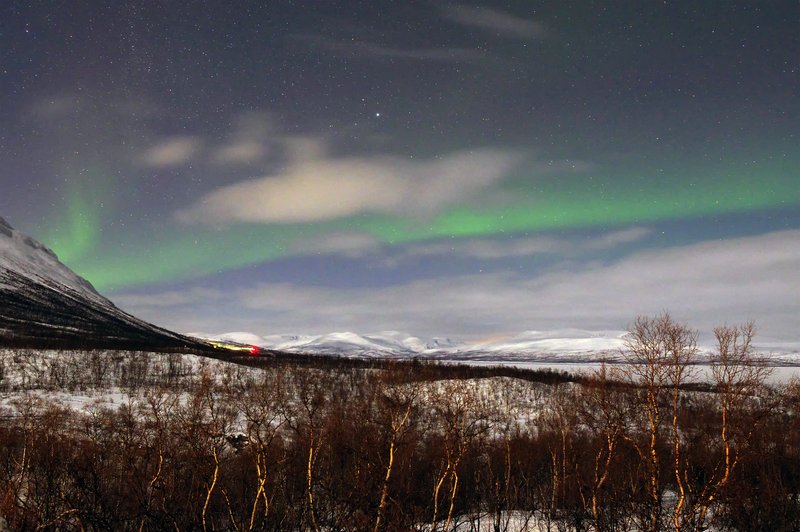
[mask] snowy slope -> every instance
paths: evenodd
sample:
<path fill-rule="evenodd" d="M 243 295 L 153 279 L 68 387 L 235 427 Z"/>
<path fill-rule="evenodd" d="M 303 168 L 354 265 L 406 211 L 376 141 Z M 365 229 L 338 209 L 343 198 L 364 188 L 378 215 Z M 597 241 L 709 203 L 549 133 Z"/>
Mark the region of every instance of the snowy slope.
<path fill-rule="evenodd" d="M 34 282 L 55 287 L 66 287 L 87 298 L 100 301 L 107 301 L 95 291 L 89 282 L 77 275 L 59 261 L 55 254 L 48 248 L 31 238 L 14 229 L 0 216 L 0 270 L 13 271 L 20 274 Z M 0 277 L 0 286 L 7 286 L 8 281 Z"/>
<path fill-rule="evenodd" d="M 11 227 L 4 219 L 0 217 L 0 346 L 46 347 L 72 347 L 163 350 L 188 349 L 202 345 L 195 341 L 144 322 L 120 310 L 95 290 L 89 282 L 77 275 L 62 263 L 50 249 Z"/>
<path fill-rule="evenodd" d="M 527 331 L 509 338 L 471 344 L 470 349 L 485 352 L 548 353 L 579 353 L 618 352 L 624 345 L 624 339 L 625 331 L 590 331 L 575 329 L 564 329 L 566 330 L 543 331 Z"/>

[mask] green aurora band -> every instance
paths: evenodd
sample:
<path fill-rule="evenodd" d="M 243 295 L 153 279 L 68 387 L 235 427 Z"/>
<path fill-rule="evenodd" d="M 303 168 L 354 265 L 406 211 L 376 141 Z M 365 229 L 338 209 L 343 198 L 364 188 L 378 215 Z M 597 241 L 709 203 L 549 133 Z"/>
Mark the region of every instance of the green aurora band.
<path fill-rule="evenodd" d="M 100 234 L 100 213 L 96 202 L 88 198 L 75 181 L 70 181 L 67 193 L 67 211 L 53 226 L 58 228 L 47 233 L 44 240 L 56 250 L 61 260 L 68 264 L 76 263 L 92 251 L 98 242 Z"/>
<path fill-rule="evenodd" d="M 44 232 L 43 241 L 55 251 L 63 262 L 70 265 L 79 263 L 96 250 L 101 240 L 105 210 L 114 208 L 116 204 L 113 192 L 117 184 L 117 180 L 112 173 L 93 168 L 76 171 L 65 170 L 64 173 L 73 177 L 66 182 L 64 194 L 66 199 L 66 211 L 49 224 L 49 229 Z"/>
<path fill-rule="evenodd" d="M 569 176 L 550 179 L 533 187 L 522 178 L 508 180 L 503 190 L 514 200 L 494 205 L 452 207 L 427 220 L 412 220 L 396 216 L 370 214 L 316 224 L 237 224 L 218 230 L 202 227 L 154 228 L 151 240 L 128 236 L 100 245 L 98 223 L 101 212 L 87 204 L 85 195 L 71 195 L 67 216 L 68 236 L 53 240 L 53 247 L 62 259 L 101 290 L 112 290 L 161 282 L 188 280 L 227 270 L 310 253 L 308 244 L 335 233 L 354 232 L 370 235 L 387 246 L 439 239 L 484 237 L 570 228 L 595 228 L 647 223 L 800 206 L 800 173 L 795 165 L 784 164 L 743 171 L 739 166 L 727 173 L 698 171 L 691 177 L 655 180 L 639 177 L 645 173 L 628 172 L 621 176 Z"/>

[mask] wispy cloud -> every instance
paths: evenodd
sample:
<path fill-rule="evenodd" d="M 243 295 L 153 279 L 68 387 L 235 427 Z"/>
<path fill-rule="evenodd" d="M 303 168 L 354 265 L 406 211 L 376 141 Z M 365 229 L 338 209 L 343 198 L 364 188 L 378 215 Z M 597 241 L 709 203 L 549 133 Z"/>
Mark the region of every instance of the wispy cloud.
<path fill-rule="evenodd" d="M 476 48 L 446 46 L 434 47 L 421 47 L 417 48 L 390 46 L 373 42 L 346 40 L 339 40 L 313 35 L 304 35 L 294 37 L 312 45 L 324 48 L 338 54 L 351 55 L 362 57 L 384 58 L 434 62 L 477 63 L 483 62 L 493 57 L 487 52 Z"/>
<path fill-rule="evenodd" d="M 216 154 L 215 160 L 221 163 L 229 163 L 248 164 L 257 162 L 262 159 L 265 154 L 265 149 L 263 144 L 259 142 L 251 140 L 238 140 L 220 147 Z"/>
<path fill-rule="evenodd" d="M 401 259 L 437 256 L 454 256 L 484 260 L 531 256 L 558 252 L 563 250 L 564 243 L 553 238 L 547 237 L 531 237 L 533 238 L 483 239 L 478 239 L 443 241 L 428 243 L 417 243 L 407 246 L 402 255 Z"/>
<path fill-rule="evenodd" d="M 355 42 L 351 43 L 337 42 L 327 42 L 326 46 L 334 51 L 354 53 L 358 55 L 375 57 L 426 61 L 441 62 L 464 62 L 471 63 L 484 61 L 487 57 L 486 53 L 480 50 L 470 48 L 458 47 L 415 48 L 402 48 L 385 46 L 373 43 Z"/>
<path fill-rule="evenodd" d="M 268 113 L 258 112 L 250 112 L 238 117 L 229 139 L 214 149 L 211 160 L 221 165 L 234 164 L 244 165 L 258 163 L 268 154 L 270 145 L 278 134 L 274 125 L 274 121 Z"/>
<path fill-rule="evenodd" d="M 293 252 L 299 255 L 334 255 L 352 258 L 360 258 L 368 256 L 378 250 L 381 244 L 377 237 L 359 232 L 343 232 L 339 231 L 328 234 L 323 237 L 313 237 L 297 241 L 292 248 Z"/>
<path fill-rule="evenodd" d="M 653 229 L 646 227 L 632 227 L 617 231 L 611 232 L 592 239 L 587 243 L 587 247 L 594 249 L 606 249 L 621 245 L 635 243 L 649 236 L 653 233 Z"/>
<path fill-rule="evenodd" d="M 55 93 L 48 97 L 39 99 L 34 102 L 29 109 L 31 116 L 42 121 L 60 120 L 75 114 L 79 112 L 83 106 L 83 102 L 77 95 L 69 93 Z"/>
<path fill-rule="evenodd" d="M 117 304 L 127 307 L 146 308 L 159 307 L 172 307 L 183 306 L 198 303 L 205 303 L 221 299 L 223 295 L 219 290 L 210 289 L 201 287 L 197 287 L 186 290 L 176 290 L 151 294 L 123 294 L 113 298 Z"/>
<path fill-rule="evenodd" d="M 516 16 L 504 11 L 485 7 L 476 7 L 450 4 L 442 8 L 442 13 L 445 18 L 464 26 L 471 27 L 494 33 L 502 37 L 529 40 L 546 38 L 548 32 L 544 25 L 537 21 Z"/>
<path fill-rule="evenodd" d="M 482 260 L 492 260 L 541 255 L 550 255 L 573 256 L 587 250 L 599 250 L 610 249 L 620 245 L 640 241 L 653 233 L 651 229 L 643 227 L 633 227 L 596 236 L 584 237 L 561 237 L 543 236 L 521 237 L 517 235 L 501 238 L 477 238 L 412 244 L 406 247 L 402 258 L 434 256 L 454 256 Z"/>
<path fill-rule="evenodd" d="M 202 143 L 198 138 L 190 136 L 175 136 L 162 139 L 160 142 L 146 150 L 142 157 L 142 161 L 149 166 L 159 168 L 175 166 L 187 163 L 200 151 Z"/>
<path fill-rule="evenodd" d="M 342 218 L 363 213 L 432 214 L 444 206 L 469 199 L 504 178 L 523 159 L 520 153 L 489 149 L 458 152 L 445 155 L 438 159 L 416 160 L 387 156 L 335 158 L 325 154 L 324 146 L 313 142 L 295 143 L 294 155 L 282 172 L 220 188 L 207 194 L 193 205 L 176 213 L 178 220 L 189 223 L 261 222 L 266 223 L 310 222 Z"/>
<path fill-rule="evenodd" d="M 112 94 L 83 91 L 66 91 L 54 91 L 47 96 L 35 99 L 27 109 L 29 116 L 42 123 L 54 125 L 62 129 L 67 124 L 79 130 L 87 130 L 87 124 L 95 125 L 103 122 L 108 127 L 118 131 L 121 125 L 128 124 L 132 118 L 153 118 L 164 115 L 164 108 L 141 95 L 124 99 Z"/>
<path fill-rule="evenodd" d="M 414 46 L 402 45 L 392 42 L 385 42 L 385 35 L 381 35 L 380 40 L 346 37 L 338 38 L 316 34 L 307 33 L 293 35 L 291 39 L 341 55 L 364 58 L 391 59 L 430 62 L 479 64 L 484 63 L 497 65 L 507 63 L 505 59 L 487 50 L 485 46 L 456 46 L 443 42 L 439 45 Z M 538 21 L 521 17 L 499 9 L 449 4 L 439 8 L 438 13 L 441 18 L 469 29 L 477 29 L 503 38 L 522 40 L 535 40 L 547 38 L 550 33 L 546 27 Z"/>

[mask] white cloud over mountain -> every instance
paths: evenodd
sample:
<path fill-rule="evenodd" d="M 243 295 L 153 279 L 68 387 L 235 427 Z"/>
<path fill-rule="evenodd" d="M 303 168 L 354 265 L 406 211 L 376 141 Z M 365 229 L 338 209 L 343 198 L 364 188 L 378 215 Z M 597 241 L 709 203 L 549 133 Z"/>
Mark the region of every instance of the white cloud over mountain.
<path fill-rule="evenodd" d="M 666 310 L 707 334 L 716 325 L 756 319 L 762 339 L 789 339 L 800 326 L 800 319 L 794 310 L 800 295 L 797 273 L 800 268 L 800 231 L 795 230 L 721 241 L 713 241 L 636 253 L 615 262 L 585 262 L 539 275 L 499 274 L 478 274 L 418 280 L 386 287 L 340 288 L 274 283 L 261 283 L 228 295 L 232 306 L 247 309 L 230 324 L 221 323 L 217 314 L 204 322 L 183 323 L 174 308 L 165 313 L 163 307 L 135 305 L 132 309 L 145 316 L 184 330 L 222 331 L 236 324 L 257 334 L 280 333 L 322 333 L 340 330 L 402 330 L 422 336 L 478 337 L 485 334 L 579 327 L 589 329 L 624 329 L 638 314 L 654 315 Z"/>

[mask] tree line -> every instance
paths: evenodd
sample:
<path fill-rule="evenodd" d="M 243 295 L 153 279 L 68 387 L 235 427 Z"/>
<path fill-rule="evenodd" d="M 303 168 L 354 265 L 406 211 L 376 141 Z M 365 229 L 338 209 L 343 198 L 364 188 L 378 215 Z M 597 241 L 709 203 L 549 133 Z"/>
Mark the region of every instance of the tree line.
<path fill-rule="evenodd" d="M 752 346 L 755 329 L 751 324 L 715 329 L 716 352 L 707 363 L 704 387 L 691 386 L 699 380 L 697 332 L 665 315 L 635 320 L 627 337 L 623 363 L 605 366 L 581 379 L 555 379 L 546 383 L 511 376 L 440 378 L 417 363 L 380 368 L 272 366 L 255 369 L 232 365 L 189 366 L 182 358 L 151 358 L 107 353 L 83 359 L 99 383 L 113 374 L 126 375 L 119 402 L 86 408 L 78 413 L 41 391 L 53 382 L 44 378 L 52 368 L 40 360 L 26 382 L 8 383 L 11 366 L 25 363 L 21 355 L 6 357 L 5 399 L 0 426 L 0 516 L 10 530 L 375 530 L 574 530 L 578 531 L 665 530 L 795 530 L 800 528 L 800 384 L 767 385 L 768 369 L 756 359 Z"/>

